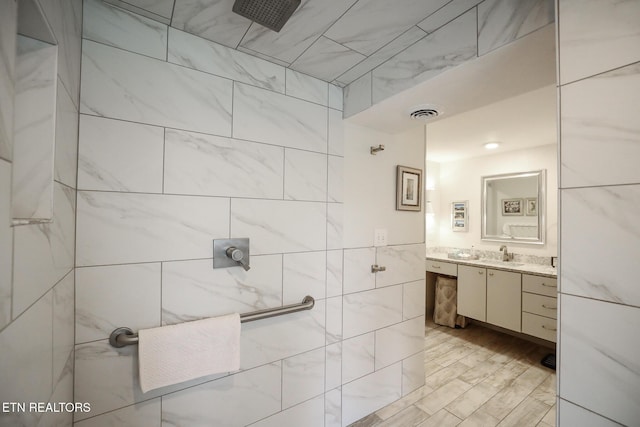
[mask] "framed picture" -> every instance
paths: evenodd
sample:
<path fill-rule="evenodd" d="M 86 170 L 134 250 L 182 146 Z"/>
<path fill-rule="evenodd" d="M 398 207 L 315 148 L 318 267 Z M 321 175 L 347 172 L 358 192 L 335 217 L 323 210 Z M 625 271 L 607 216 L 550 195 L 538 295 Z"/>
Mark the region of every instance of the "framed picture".
<path fill-rule="evenodd" d="M 538 206 L 537 199 L 538 198 L 527 198 L 526 201 L 526 215 L 529 216 L 536 216 L 538 215 L 537 204 Z"/>
<path fill-rule="evenodd" d="M 456 201 L 451 204 L 452 230 L 455 232 L 464 232 L 468 231 L 468 201 Z"/>
<path fill-rule="evenodd" d="M 524 213 L 523 199 L 518 198 L 518 199 L 501 199 L 502 211 L 502 216 L 522 216 Z"/>
<path fill-rule="evenodd" d="M 398 165 L 397 168 L 397 189 L 396 210 L 417 211 L 421 211 L 422 177 L 422 170 Z"/>

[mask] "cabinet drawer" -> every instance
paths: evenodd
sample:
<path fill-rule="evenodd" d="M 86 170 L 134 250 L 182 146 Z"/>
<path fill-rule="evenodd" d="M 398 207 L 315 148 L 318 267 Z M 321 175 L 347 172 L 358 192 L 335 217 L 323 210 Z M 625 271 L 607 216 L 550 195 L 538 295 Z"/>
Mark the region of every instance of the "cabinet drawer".
<path fill-rule="evenodd" d="M 538 337 L 549 341 L 556 342 L 557 326 L 557 320 L 524 312 L 522 314 L 522 332 L 526 334 Z"/>
<path fill-rule="evenodd" d="M 522 311 L 547 317 L 557 319 L 557 298 L 528 293 L 522 293 Z"/>
<path fill-rule="evenodd" d="M 556 297 L 557 291 L 557 279 L 553 278 L 523 274 L 523 292 L 529 292 L 549 296 Z"/>
<path fill-rule="evenodd" d="M 426 260 L 426 271 L 446 275 L 453 276 L 457 276 L 457 264 L 439 261 L 430 260 Z"/>

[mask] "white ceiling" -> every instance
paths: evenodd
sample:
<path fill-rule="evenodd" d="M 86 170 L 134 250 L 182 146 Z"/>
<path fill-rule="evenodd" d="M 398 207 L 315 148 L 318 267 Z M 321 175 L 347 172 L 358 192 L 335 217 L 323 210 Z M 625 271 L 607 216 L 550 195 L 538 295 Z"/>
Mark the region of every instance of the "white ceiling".
<path fill-rule="evenodd" d="M 556 143 L 556 100 L 555 33 L 553 24 L 490 53 L 439 75 L 409 90 L 383 101 L 360 113 L 349 118 L 350 122 L 393 134 L 427 123 L 427 160 L 442 162 Z M 414 105 L 435 104 L 444 114 L 426 122 L 409 118 L 408 113 Z M 502 143 L 499 149 L 489 152 L 481 146 L 490 140 L 497 140 Z"/>
<path fill-rule="evenodd" d="M 233 0 L 105 0 L 108 2 L 133 11 L 190 33 L 262 58 L 341 86 L 346 85 L 476 5 L 483 0 L 402 0 L 398 1 L 380 0 L 304 0 L 280 32 L 276 33 L 232 12 Z"/>

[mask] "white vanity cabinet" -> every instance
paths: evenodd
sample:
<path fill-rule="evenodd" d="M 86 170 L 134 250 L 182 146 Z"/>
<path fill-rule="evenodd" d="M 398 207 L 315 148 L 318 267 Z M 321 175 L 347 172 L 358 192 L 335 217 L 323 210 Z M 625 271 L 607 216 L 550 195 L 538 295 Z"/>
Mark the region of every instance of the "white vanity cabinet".
<path fill-rule="evenodd" d="M 486 321 L 487 283 L 486 278 L 487 276 L 485 268 L 462 265 L 458 265 L 457 298 L 457 313 L 481 321 Z"/>
<path fill-rule="evenodd" d="M 553 278 L 523 274 L 522 313 L 522 332 L 540 338 L 556 343 L 557 325 L 557 279 Z"/>
<path fill-rule="evenodd" d="M 518 332 L 521 332 L 521 312 L 522 308 L 521 293 L 521 282 L 522 274 L 500 270 L 488 269 L 487 272 L 486 322 L 492 324 Z"/>

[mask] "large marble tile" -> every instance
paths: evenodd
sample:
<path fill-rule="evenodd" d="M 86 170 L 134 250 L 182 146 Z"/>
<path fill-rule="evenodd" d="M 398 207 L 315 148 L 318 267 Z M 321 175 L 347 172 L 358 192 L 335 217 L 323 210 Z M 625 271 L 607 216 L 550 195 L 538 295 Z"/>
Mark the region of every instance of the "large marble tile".
<path fill-rule="evenodd" d="M 14 145 L 13 149 L 12 202 L 13 217 L 26 220 L 51 220 L 53 213 L 52 199 L 54 166 L 56 110 L 57 69 L 57 47 L 28 37 L 18 36 L 17 45 L 15 96 Z"/>
<path fill-rule="evenodd" d="M 343 196 L 344 166 L 344 160 L 342 157 L 332 156 L 328 156 L 328 187 L 327 200 L 330 202 L 335 202 L 342 203 L 344 200 Z"/>
<path fill-rule="evenodd" d="M 76 191 L 55 182 L 54 189 L 54 203 L 55 207 L 53 221 L 45 224 L 25 225 L 14 228 L 13 301 L 13 317 L 16 317 L 50 289 L 74 267 L 75 223 L 75 207 Z"/>
<path fill-rule="evenodd" d="M 326 352 L 325 358 L 326 362 L 325 385 L 325 390 L 332 390 L 340 386 L 342 382 L 342 342 L 339 342 L 325 346 Z"/>
<path fill-rule="evenodd" d="M 296 71 L 292 69 L 286 68 L 286 94 L 290 96 L 327 106 L 329 102 L 329 84 L 326 82 L 302 73 Z"/>
<path fill-rule="evenodd" d="M 372 71 L 372 101 L 375 103 L 399 93 L 433 77 L 449 69 L 457 66 L 476 57 L 477 53 L 476 16 L 476 10 L 473 9 L 431 34 L 422 39 Z"/>
<path fill-rule="evenodd" d="M 562 211 L 561 237 L 562 241 L 561 254 L 562 264 L 560 280 L 562 292 L 619 303 L 640 306 L 640 289 L 632 285 L 640 271 L 635 255 L 640 244 L 640 230 L 633 219 L 640 213 L 640 185 L 631 185 L 561 190 Z"/>
<path fill-rule="evenodd" d="M 263 200 L 231 199 L 231 236 L 250 237 L 251 254 L 266 254 L 322 250 L 326 249 L 326 233 L 325 229 L 326 215 L 326 204 L 317 202 L 281 201 Z"/>
<path fill-rule="evenodd" d="M 324 300 L 315 301 L 314 309 L 242 324 L 241 349 L 241 369 L 248 369 L 283 359 L 305 352 L 325 346 L 325 325 L 326 305 Z"/>
<path fill-rule="evenodd" d="M 328 101 L 328 106 L 333 109 L 341 111 L 343 110 L 343 91 L 342 87 L 333 84 L 329 84 Z"/>
<path fill-rule="evenodd" d="M 241 314 L 261 309 L 282 306 L 282 255 L 266 255 L 264 256 L 250 256 L 251 270 L 247 271 L 240 267 L 232 268 L 213 269 L 211 259 L 162 263 L 162 325 L 179 323 L 199 319 L 224 315 L 236 312 Z"/>
<path fill-rule="evenodd" d="M 616 423 L 582 407 L 576 405 L 564 399 L 559 399 L 558 416 L 559 425 L 562 426 L 566 425 L 575 426 L 619 427 L 621 424 Z"/>
<path fill-rule="evenodd" d="M 236 83 L 234 91 L 233 137 L 237 138 L 324 153 L 327 153 L 327 108 L 319 105 L 243 84 Z"/>
<path fill-rule="evenodd" d="M 342 342 L 342 383 L 345 384 L 374 372 L 375 368 L 375 336 L 374 332 L 347 339 Z"/>
<path fill-rule="evenodd" d="M 372 73 L 368 72 L 354 81 L 344 88 L 344 119 L 361 112 L 372 106 Z"/>
<path fill-rule="evenodd" d="M 325 427 L 342 427 L 342 393 L 340 388 L 338 388 L 325 393 Z"/>
<path fill-rule="evenodd" d="M 76 268 L 75 329 L 75 342 L 80 343 L 107 339 L 113 330 L 119 327 L 128 327 L 135 331 L 142 329 L 160 326 L 161 276 L 161 268 L 159 263 L 153 264 L 137 264 Z M 126 298 L 121 297 L 126 294 Z"/>
<path fill-rule="evenodd" d="M 343 241 L 344 227 L 343 228 L 344 220 L 344 206 L 340 203 L 329 203 L 327 206 L 327 249 L 333 250 L 334 249 L 341 249 L 344 245 Z"/>
<path fill-rule="evenodd" d="M 125 0 L 129 4 L 164 18 L 170 19 L 174 8 L 174 4 L 175 0 Z"/>
<path fill-rule="evenodd" d="M 250 55 L 281 66 L 286 68 L 290 66 L 290 62 L 283 61 L 268 55 L 263 54 L 259 52 L 242 46 L 238 46 L 237 49 L 238 51 L 246 53 Z"/>
<path fill-rule="evenodd" d="M 327 298 L 337 296 L 341 296 L 343 292 L 343 250 L 331 250 L 327 252 L 327 274 L 326 294 Z"/>
<path fill-rule="evenodd" d="M 521 2 L 515 2 L 507 0 L 486 0 L 478 5 L 478 55 L 481 56 L 547 25 L 554 22 L 555 9 L 553 0 L 532 0 Z"/>
<path fill-rule="evenodd" d="M 411 245 L 386 246 L 377 248 L 376 259 L 377 264 L 386 267 L 386 271 L 380 272 L 375 274 L 376 280 L 376 287 L 380 287 L 419 280 L 425 280 L 425 275 L 424 260 L 425 248 L 424 244 L 415 244 Z"/>
<path fill-rule="evenodd" d="M 561 87 L 561 165 L 562 188 L 581 186 L 640 183 L 640 174 L 634 160 L 640 156 L 640 125 L 634 116 L 638 103 L 636 94 L 640 91 L 640 62 L 632 65 Z M 614 167 L 602 167 L 603 164 L 617 165 Z"/>
<path fill-rule="evenodd" d="M 17 24 L 17 2 L 13 1 L 0 2 L 0 158 L 8 160 L 12 160 L 14 106 L 15 64 Z"/>
<path fill-rule="evenodd" d="M 212 75 L 85 40 L 83 44 L 83 63 L 81 112 L 106 117 L 227 136 L 231 135 L 232 82 Z"/>
<path fill-rule="evenodd" d="M 0 159 L 0 330 L 11 321 L 12 279 L 13 251 L 13 240 L 14 228 L 10 226 L 12 217 L 11 216 L 11 164 L 4 160 Z M 335 260 L 332 265 L 334 271 L 336 271 Z M 341 256 L 340 258 L 340 270 L 341 268 Z M 337 288 L 334 285 L 332 289 Z"/>
<path fill-rule="evenodd" d="M 357 64 L 367 57 L 338 43 L 326 37 L 322 36 L 291 64 L 291 68 L 305 73 L 326 81 L 332 81 Z"/>
<path fill-rule="evenodd" d="M 283 179 L 285 175 L 285 167 L 283 166 L 284 150 L 280 147 L 203 134 L 167 129 L 165 133 L 164 170 L 164 193 L 181 194 L 278 199 L 283 198 Z M 158 165 L 162 168 L 162 162 Z"/>
<path fill-rule="evenodd" d="M 342 386 L 342 420 L 343 426 L 348 425 L 361 418 L 387 405 L 401 397 L 402 387 L 402 368 L 401 363 L 397 363 L 367 376 Z"/>
<path fill-rule="evenodd" d="M 405 1 L 400 8 L 383 0 L 360 0 L 331 27 L 325 34 L 331 39 L 365 55 L 370 55 L 400 35 L 423 18 L 430 15 L 446 4 L 449 0 L 435 0 L 431 1 L 415 0 Z"/>
<path fill-rule="evenodd" d="M 74 425 L 78 427 L 156 427 L 161 425 L 161 398 L 156 398 L 129 406 L 101 415 L 78 422 Z"/>
<path fill-rule="evenodd" d="M 217 44 L 185 32 L 171 28 L 170 33 L 168 55 L 168 61 L 180 65 L 213 74 L 233 80 L 281 93 L 285 93 L 285 71 L 283 67 L 228 47 Z"/>
<path fill-rule="evenodd" d="M 417 26 L 426 32 L 431 33 L 435 31 L 470 9 L 483 1 L 484 0 L 453 0 L 417 24 Z"/>
<path fill-rule="evenodd" d="M 66 402 L 74 402 L 73 397 L 74 354 L 71 351 L 67 356 L 67 358 L 57 379 L 54 376 L 54 389 L 49 399 L 49 403 Z M 50 412 L 43 415 L 38 424 L 39 427 L 54 427 L 71 426 L 73 422 L 73 412 L 60 411 L 62 412 Z"/>
<path fill-rule="evenodd" d="M 282 361 L 282 408 L 285 409 L 289 408 L 323 393 L 325 384 L 325 347 L 317 349 L 288 358 Z"/>
<path fill-rule="evenodd" d="M 582 406 L 624 425 L 635 425 L 640 418 L 640 362 L 637 356 L 640 351 L 640 342 L 628 338 L 635 336 L 640 324 L 640 308 L 632 307 L 577 297 L 563 294 L 560 300 L 562 311 L 560 321 L 560 336 L 561 350 L 559 362 L 559 394 L 562 398 Z"/>
<path fill-rule="evenodd" d="M 400 322 L 402 319 L 402 286 L 392 286 L 343 296 L 343 336 L 346 338 L 372 331 Z"/>
<path fill-rule="evenodd" d="M 284 183 L 284 198 L 288 200 L 327 201 L 327 156 L 322 154 L 298 150 L 285 149 L 285 156 Z"/>
<path fill-rule="evenodd" d="M 329 124 L 328 131 L 328 153 L 331 155 L 344 156 L 344 125 L 342 113 L 341 111 L 330 109 L 328 115 Z"/>
<path fill-rule="evenodd" d="M 74 331 L 75 321 L 74 317 L 75 303 L 75 284 L 73 271 L 70 273 L 54 287 L 52 293 L 53 315 L 52 327 L 53 333 L 53 369 L 52 376 L 54 383 L 62 376 L 72 354 L 74 346 Z"/>
<path fill-rule="evenodd" d="M 282 263 L 283 273 L 283 281 L 282 285 L 283 301 L 286 303 L 292 303 L 301 301 L 307 294 L 317 299 L 324 299 L 326 294 L 326 251 L 319 251 L 317 252 L 308 252 L 284 254 Z"/>
<path fill-rule="evenodd" d="M 376 370 L 392 364 L 409 357 L 424 350 L 424 338 L 425 334 L 424 330 L 425 318 L 421 316 L 389 327 L 375 331 L 375 366 Z"/>
<path fill-rule="evenodd" d="M 78 123 L 79 119 L 78 110 L 66 89 L 58 78 L 56 110 L 55 156 L 54 159 L 54 179 L 76 189 L 78 148 Z"/>
<path fill-rule="evenodd" d="M 364 248 L 360 249 L 346 249 L 344 252 L 344 286 L 343 284 L 344 293 L 346 294 L 368 290 L 375 288 L 375 274 L 371 272 L 371 266 L 375 264 L 375 259 L 376 253 L 375 248 Z"/>
<path fill-rule="evenodd" d="M 78 195 L 77 246 L 77 265 L 81 266 L 154 261 L 205 258 L 212 256 L 212 239 L 229 237 L 229 200 L 220 198 L 184 196 L 93 192 L 81 191 Z"/>
<path fill-rule="evenodd" d="M 640 16 L 640 3 L 633 1 L 601 0 L 560 0 L 558 7 L 558 11 L 560 22 L 558 35 L 560 55 L 560 83 L 564 84 L 633 63 L 640 60 L 640 51 L 636 48 L 640 42 L 640 27 L 638 23 Z"/>
<path fill-rule="evenodd" d="M 336 80 L 344 84 L 349 84 L 361 76 L 380 65 L 392 57 L 426 36 L 426 32 L 416 26 L 412 26 L 394 39 L 371 55 L 336 78 Z"/>
<path fill-rule="evenodd" d="M 241 46 L 248 48 L 290 63 L 300 56 L 339 17 L 353 4 L 356 0 L 327 0 L 321 3 L 308 0 L 304 0 L 280 32 L 275 32 L 253 23 L 242 40 Z"/>
<path fill-rule="evenodd" d="M 52 313 L 52 293 L 48 293 L 11 324 L 0 332 L 0 348 L 2 348 L 2 365 L 0 369 L 0 402 L 48 402 L 53 387 L 52 374 L 52 331 L 51 327 Z M 0 419 L 3 425 L 36 425 L 41 414 L 29 412 L 2 413 Z"/>
<path fill-rule="evenodd" d="M 326 338 L 327 344 L 342 341 L 342 297 L 338 296 L 337 297 L 327 298 L 326 302 L 327 306 L 326 321 Z"/>
<path fill-rule="evenodd" d="M 402 361 L 402 395 L 405 396 L 421 387 L 423 387 L 425 383 L 425 367 L 424 352 L 422 351 L 407 358 Z"/>
<path fill-rule="evenodd" d="M 40 5 L 53 32 L 58 43 L 58 74 L 60 78 L 71 97 L 75 105 L 79 107 L 80 75 L 81 62 L 82 26 L 82 21 L 83 7 L 82 0 L 51 0 L 42 2 L 41 1 Z"/>
<path fill-rule="evenodd" d="M 167 26 L 153 20 L 107 4 L 100 0 L 84 0 L 83 17 L 83 38 L 162 60 L 167 58 Z"/>
<path fill-rule="evenodd" d="M 224 0 L 213 0 L 205 2 L 198 0 L 176 0 L 171 25 L 176 28 L 203 38 L 235 49 L 250 26 L 252 21 L 233 12 L 231 2 Z"/>
<path fill-rule="evenodd" d="M 164 129 L 159 127 L 81 114 L 80 119 L 78 160 L 78 188 L 82 190 L 95 190 L 129 192 L 161 193 L 163 189 Z"/>
<path fill-rule="evenodd" d="M 282 390 L 281 377 L 282 370 L 279 363 L 270 364 L 225 378 L 182 391 L 162 398 L 162 422 L 171 425 L 215 425 L 219 426 L 246 425 L 280 411 L 281 407 L 281 394 Z"/>
<path fill-rule="evenodd" d="M 265 419 L 253 424 L 252 427 L 298 427 L 302 426 L 309 427 L 325 427 L 324 423 L 325 411 L 324 396 L 322 395 L 285 410 Z"/>
<path fill-rule="evenodd" d="M 426 288 L 425 280 L 419 280 L 403 284 L 403 320 L 411 319 L 417 316 L 421 316 L 425 314 Z"/>

